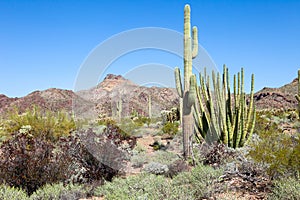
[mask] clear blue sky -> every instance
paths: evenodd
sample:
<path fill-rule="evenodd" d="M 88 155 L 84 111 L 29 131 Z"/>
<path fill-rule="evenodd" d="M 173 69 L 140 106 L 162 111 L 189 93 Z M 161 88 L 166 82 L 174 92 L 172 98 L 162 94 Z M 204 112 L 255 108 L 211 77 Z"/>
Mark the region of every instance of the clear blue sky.
<path fill-rule="evenodd" d="M 197 25 L 199 30 L 199 42 L 207 51 L 220 69 L 225 62 L 232 73 L 236 73 L 241 67 L 245 68 L 246 82 L 250 82 L 250 74 L 254 72 L 256 81 L 255 85 L 256 91 L 265 86 L 272 87 L 279 87 L 295 79 L 300 63 L 300 1 L 265 1 L 261 0 L 243 1 L 203 1 L 199 0 L 191 1 L 172 0 L 130 1 L 121 0 L 107 1 L 86 1 L 82 0 L 58 1 L 21 0 L 17 1 L 7 0 L 0 0 L 0 93 L 12 97 L 25 95 L 35 90 L 42 90 L 52 87 L 67 89 L 73 89 L 75 80 L 81 64 L 93 49 L 108 38 L 123 31 L 135 28 L 150 27 L 161 27 L 183 32 L 183 8 L 186 3 L 191 4 L 192 14 L 192 25 Z M 170 63 L 170 65 L 183 65 L 175 59 L 166 61 L 164 55 L 153 58 L 153 62 Z M 130 66 L 130 60 L 125 58 L 123 62 L 115 62 L 119 65 Z M 129 55 L 128 59 L 142 59 L 137 53 L 136 57 Z M 111 71 L 118 74 L 118 66 Z M 152 57 L 149 55 L 147 62 L 151 62 Z"/>

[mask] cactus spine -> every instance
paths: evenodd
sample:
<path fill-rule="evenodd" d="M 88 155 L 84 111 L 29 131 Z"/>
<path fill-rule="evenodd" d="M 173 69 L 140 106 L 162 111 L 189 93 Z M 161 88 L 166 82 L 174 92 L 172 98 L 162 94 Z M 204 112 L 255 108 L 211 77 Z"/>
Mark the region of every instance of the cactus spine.
<path fill-rule="evenodd" d="M 298 70 L 298 94 L 296 95 L 295 96 L 298 102 L 298 118 L 300 118 L 300 70 Z"/>
<path fill-rule="evenodd" d="M 244 89 L 244 71 L 242 67 L 241 72 L 238 73 L 236 81 L 236 75 L 234 75 L 233 86 L 234 88 L 233 97 L 231 91 L 228 69 L 224 64 L 222 82 L 218 72 L 217 77 L 213 71 L 212 76 L 213 90 L 211 90 L 209 76 L 200 74 L 200 88 L 196 87 L 197 91 L 198 106 L 196 107 L 194 115 L 197 131 L 204 138 L 209 142 L 212 142 L 216 140 L 234 148 L 242 147 L 251 139 L 255 124 L 256 112 L 253 101 L 254 89 L 254 76 L 252 73 L 251 82 L 251 89 L 249 103 L 247 106 L 246 96 Z"/>
<path fill-rule="evenodd" d="M 187 159 L 191 154 L 191 146 L 192 138 L 194 131 L 194 124 L 192 107 L 195 102 L 196 90 L 195 86 L 196 84 L 196 77 L 192 73 L 192 59 L 196 57 L 198 53 L 198 38 L 197 27 L 193 27 L 192 35 L 193 39 L 192 43 L 191 33 L 190 12 L 190 6 L 185 4 L 184 13 L 184 88 L 182 87 L 180 71 L 178 67 L 175 68 L 175 76 L 177 92 L 182 100 L 182 110 L 180 111 L 182 116 L 183 141 L 184 158 Z"/>

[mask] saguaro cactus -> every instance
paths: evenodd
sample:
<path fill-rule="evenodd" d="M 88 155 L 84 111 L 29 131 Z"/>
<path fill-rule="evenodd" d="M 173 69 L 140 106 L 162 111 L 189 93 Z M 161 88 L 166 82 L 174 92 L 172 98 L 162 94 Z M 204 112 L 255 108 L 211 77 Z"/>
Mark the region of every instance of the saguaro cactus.
<path fill-rule="evenodd" d="M 182 116 L 183 141 L 184 159 L 188 158 L 191 154 L 191 148 L 192 136 L 194 132 L 194 124 L 192 108 L 195 101 L 196 94 L 196 90 L 195 86 L 196 82 L 196 77 L 192 73 L 192 59 L 196 57 L 198 53 L 198 38 L 197 27 L 194 26 L 192 33 L 193 39 L 192 43 L 191 33 L 190 12 L 190 6 L 185 4 L 184 13 L 184 87 L 182 87 L 180 71 L 178 67 L 175 68 L 175 75 L 177 92 L 182 100 L 182 110 L 180 111 Z"/>
<path fill-rule="evenodd" d="M 244 72 L 243 67 L 237 76 L 237 85 L 236 82 L 236 75 L 234 75 L 234 83 L 233 81 L 234 88 L 233 97 L 230 89 L 230 85 L 228 69 L 224 64 L 222 83 L 218 72 L 217 76 L 212 71 L 212 76 L 213 90 L 211 89 L 209 76 L 200 74 L 200 88 L 196 87 L 199 106 L 195 110 L 194 114 L 197 130 L 208 142 L 212 142 L 216 140 L 234 148 L 241 147 L 243 146 L 251 139 L 255 124 L 256 114 L 255 107 L 253 102 L 254 88 L 254 76 L 252 73 L 251 82 L 251 87 L 250 98 L 247 106 L 246 95 L 244 91 Z"/>
<path fill-rule="evenodd" d="M 148 98 L 148 109 L 149 117 L 151 120 L 152 116 L 152 109 L 151 100 L 151 96 L 149 93 Z"/>
<path fill-rule="evenodd" d="M 121 120 L 122 114 L 122 99 L 118 99 L 120 100 L 116 103 L 117 111 L 118 119 Z"/>
<path fill-rule="evenodd" d="M 300 118 L 300 70 L 298 70 L 298 94 L 296 95 L 295 96 L 298 102 L 298 118 Z"/>

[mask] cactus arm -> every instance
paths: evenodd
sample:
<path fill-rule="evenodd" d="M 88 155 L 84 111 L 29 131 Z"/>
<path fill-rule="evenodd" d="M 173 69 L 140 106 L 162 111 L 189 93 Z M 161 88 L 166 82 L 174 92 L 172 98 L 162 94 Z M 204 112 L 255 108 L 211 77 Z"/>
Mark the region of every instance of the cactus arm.
<path fill-rule="evenodd" d="M 175 78 L 176 88 L 178 93 L 181 99 L 183 96 L 183 90 L 182 86 L 181 77 L 180 69 L 177 67 L 175 69 Z"/>
<path fill-rule="evenodd" d="M 195 58 L 198 54 L 198 31 L 196 26 L 193 27 L 193 33 L 192 31 L 193 35 L 193 43 L 192 54 L 192 58 Z"/>
<path fill-rule="evenodd" d="M 188 96 L 188 100 L 187 105 L 188 107 L 192 107 L 194 105 L 196 97 L 196 77 L 195 75 L 191 75 L 190 80 L 190 88 L 188 94 L 187 92 Z"/>

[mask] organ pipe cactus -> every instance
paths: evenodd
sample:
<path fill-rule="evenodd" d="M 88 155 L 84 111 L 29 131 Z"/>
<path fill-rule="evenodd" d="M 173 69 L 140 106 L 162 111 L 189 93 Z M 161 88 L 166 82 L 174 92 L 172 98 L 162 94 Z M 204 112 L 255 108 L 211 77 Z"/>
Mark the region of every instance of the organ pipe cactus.
<path fill-rule="evenodd" d="M 244 72 L 243 67 L 238 74 L 234 76 L 233 85 L 234 89 L 233 94 L 231 93 L 228 69 L 224 64 L 222 82 L 219 73 L 215 74 L 213 70 L 212 75 L 212 81 L 213 87 L 210 86 L 210 77 L 207 75 L 202 75 L 201 72 L 199 76 L 200 82 L 200 86 L 196 87 L 197 101 L 197 105 L 194 113 L 194 117 L 198 133 L 210 143 L 217 140 L 231 147 L 236 148 L 243 146 L 251 139 L 255 124 L 256 114 L 255 106 L 253 102 L 254 88 L 254 76 L 252 73 L 251 82 L 251 89 L 249 97 L 249 101 L 247 104 L 246 95 L 244 89 Z"/>
<path fill-rule="evenodd" d="M 298 94 L 296 95 L 295 96 L 298 102 L 298 118 L 300 118 L 300 70 L 298 70 Z"/>
<path fill-rule="evenodd" d="M 184 12 L 184 77 L 183 82 L 184 80 L 184 84 L 182 87 L 180 71 L 178 67 L 175 68 L 175 75 L 176 85 L 177 91 L 182 101 L 182 107 L 180 112 L 182 117 L 183 141 L 184 158 L 187 159 L 191 154 L 191 147 L 192 137 L 194 132 L 193 107 L 194 101 L 195 103 L 196 90 L 195 86 L 196 82 L 196 77 L 192 73 L 192 59 L 196 57 L 198 53 L 198 38 L 197 27 L 193 27 L 192 31 L 192 38 L 191 36 L 190 10 L 190 5 L 185 5 Z M 192 40 L 193 36 L 193 42 Z"/>

